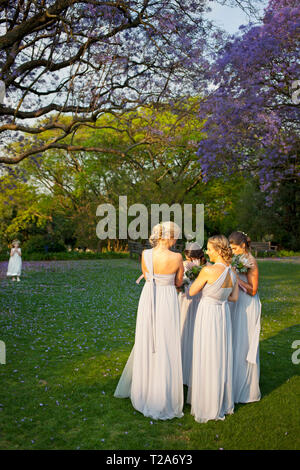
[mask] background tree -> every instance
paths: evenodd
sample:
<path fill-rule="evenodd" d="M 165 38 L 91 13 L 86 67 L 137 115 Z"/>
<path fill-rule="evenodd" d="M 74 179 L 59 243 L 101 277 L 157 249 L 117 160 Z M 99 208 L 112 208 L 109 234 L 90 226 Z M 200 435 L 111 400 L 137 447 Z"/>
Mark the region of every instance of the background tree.
<path fill-rule="evenodd" d="M 6 250 L 7 246 L 13 238 L 18 238 L 27 239 L 29 236 L 37 233 L 44 228 L 51 217 L 42 207 L 41 203 L 39 202 L 35 188 L 29 184 L 23 170 L 19 168 L 10 169 L 6 174 L 0 177 L 0 246 Z"/>
<path fill-rule="evenodd" d="M 271 205 L 267 198 L 268 193 L 261 192 L 258 178 L 248 178 L 242 187 L 237 198 L 232 207 L 236 217 L 236 225 L 246 232 L 254 240 L 259 240 L 270 241 L 282 248 L 299 251 L 300 247 L 299 239 L 300 223 L 300 192 L 298 184 L 294 184 L 290 181 L 282 181 L 278 191 L 273 195 Z"/>
<path fill-rule="evenodd" d="M 119 195 L 127 195 L 129 205 L 141 201 L 150 209 L 151 203 L 183 203 L 190 192 L 199 186 L 202 177 L 195 153 L 197 142 L 201 136 L 202 125 L 197 116 L 199 103 L 199 99 L 191 99 L 184 103 L 173 103 L 171 107 L 143 106 L 133 113 L 107 114 L 98 119 L 96 129 L 87 127 L 78 131 L 77 140 L 89 146 L 110 147 L 110 154 L 89 152 L 67 152 L 63 150 L 48 150 L 42 157 L 30 156 L 20 165 L 36 189 L 48 193 L 52 217 L 59 211 L 72 223 L 77 246 L 87 246 L 94 249 L 99 243 L 95 231 L 97 206 L 102 203 L 110 203 L 117 207 L 119 203 Z M 120 153 L 123 147 L 132 148 L 127 154 Z"/>

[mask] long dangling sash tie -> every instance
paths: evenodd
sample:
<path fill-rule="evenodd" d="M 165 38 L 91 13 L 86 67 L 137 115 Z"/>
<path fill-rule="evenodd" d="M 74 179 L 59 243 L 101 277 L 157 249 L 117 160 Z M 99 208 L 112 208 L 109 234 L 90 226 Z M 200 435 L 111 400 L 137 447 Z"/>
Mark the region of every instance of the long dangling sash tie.
<path fill-rule="evenodd" d="M 246 358 L 247 362 L 248 362 L 252 364 L 256 364 L 257 354 L 259 343 L 261 316 L 261 303 L 259 299 L 260 308 L 260 312 L 255 325 L 255 329 L 252 338 L 250 342 L 248 353 Z"/>
<path fill-rule="evenodd" d="M 151 320 L 151 333 L 152 351 L 154 354 L 156 350 L 155 345 L 155 326 L 156 322 L 155 313 L 154 289 L 154 280 L 155 276 L 149 273 L 146 274 L 147 277 L 146 281 L 149 281 L 152 285 L 150 290 L 151 292 Z M 144 277 L 143 273 L 136 281 L 137 284 L 141 283 L 140 282 Z"/>
<path fill-rule="evenodd" d="M 140 277 L 139 275 L 139 278 L 135 281 L 138 285 L 140 282 L 144 277 L 143 273 Z"/>
<path fill-rule="evenodd" d="M 150 287 L 151 305 L 151 312 L 150 316 L 151 324 L 151 331 L 152 353 L 156 353 L 156 336 L 155 332 L 156 320 L 155 303 L 154 294 L 155 283 L 154 282 L 155 276 L 149 273 L 146 274 L 147 278 L 146 281 L 151 283 Z"/>

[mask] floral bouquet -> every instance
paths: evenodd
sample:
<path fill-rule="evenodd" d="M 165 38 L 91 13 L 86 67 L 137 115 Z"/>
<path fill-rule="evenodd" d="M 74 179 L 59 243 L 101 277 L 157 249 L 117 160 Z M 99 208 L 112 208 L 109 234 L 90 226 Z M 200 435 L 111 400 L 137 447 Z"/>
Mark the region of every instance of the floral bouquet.
<path fill-rule="evenodd" d="M 252 268 L 252 264 L 249 260 L 245 255 L 233 255 L 232 261 L 231 263 L 232 267 L 234 267 L 238 273 L 247 273 L 248 269 Z"/>
<path fill-rule="evenodd" d="M 234 255 L 232 259 L 231 265 L 235 268 L 238 273 L 247 273 L 248 269 L 252 268 L 252 264 L 249 260 L 245 255 Z M 247 292 L 248 291 L 244 287 L 239 284 L 239 286 L 246 294 Z"/>
<path fill-rule="evenodd" d="M 193 282 L 198 276 L 203 266 L 199 265 L 194 265 L 194 266 L 187 270 L 185 273 L 186 278 L 191 282 Z"/>
<path fill-rule="evenodd" d="M 185 287 L 191 284 L 198 276 L 203 266 L 196 264 L 192 263 L 189 263 L 187 267 L 188 267 L 184 274 L 183 283 L 180 287 L 180 292 L 186 293 L 185 292 Z"/>

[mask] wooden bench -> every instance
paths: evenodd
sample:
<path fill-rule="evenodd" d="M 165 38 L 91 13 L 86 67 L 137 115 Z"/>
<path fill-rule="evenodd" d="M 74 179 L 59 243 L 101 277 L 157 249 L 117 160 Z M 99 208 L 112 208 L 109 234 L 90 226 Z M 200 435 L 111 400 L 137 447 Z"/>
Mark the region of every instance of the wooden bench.
<path fill-rule="evenodd" d="M 148 240 L 143 243 L 130 240 L 128 240 L 128 247 L 130 254 L 130 258 L 132 258 L 132 253 L 137 253 L 139 256 L 139 260 L 141 260 L 141 255 L 143 250 L 146 249 L 153 248 Z M 182 241 L 177 241 L 177 243 L 170 249 L 173 251 L 182 253 L 182 252 L 184 248 L 184 242 Z"/>
<path fill-rule="evenodd" d="M 254 251 L 256 257 L 259 251 L 261 251 L 273 253 L 277 251 L 277 246 L 271 244 L 270 240 L 269 242 L 251 242 L 251 246 L 250 247 L 252 251 Z"/>
<path fill-rule="evenodd" d="M 130 254 L 130 258 L 132 258 L 133 253 L 137 253 L 141 258 L 142 251 L 145 249 L 151 248 L 149 241 L 146 241 L 144 245 L 140 242 L 139 242 L 128 240 L 128 247 Z"/>

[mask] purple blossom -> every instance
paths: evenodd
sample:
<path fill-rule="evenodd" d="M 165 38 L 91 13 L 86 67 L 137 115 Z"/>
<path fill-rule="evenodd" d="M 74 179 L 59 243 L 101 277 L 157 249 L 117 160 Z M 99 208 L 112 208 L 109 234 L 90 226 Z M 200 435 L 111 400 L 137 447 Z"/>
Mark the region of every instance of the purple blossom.
<path fill-rule="evenodd" d="M 279 181 L 288 174 L 296 176 L 298 161 L 291 163 L 290 155 L 299 155 L 298 143 L 300 130 L 293 124 L 300 119 L 299 108 L 293 106 L 286 82 L 286 71 L 293 70 L 293 80 L 300 76 L 300 66 L 295 61 L 299 45 L 298 40 L 300 32 L 300 9 L 296 0 L 280 0 L 270 1 L 261 26 L 242 27 L 243 36 L 234 36 L 220 51 L 209 71 L 211 79 L 216 87 L 215 92 L 210 92 L 201 107 L 200 117 L 207 120 L 204 127 L 207 138 L 200 142 L 197 154 L 204 173 L 204 180 L 207 181 L 212 175 L 219 176 L 242 168 L 246 172 L 255 171 L 259 176 L 263 188 L 269 188 L 271 182 Z"/>

